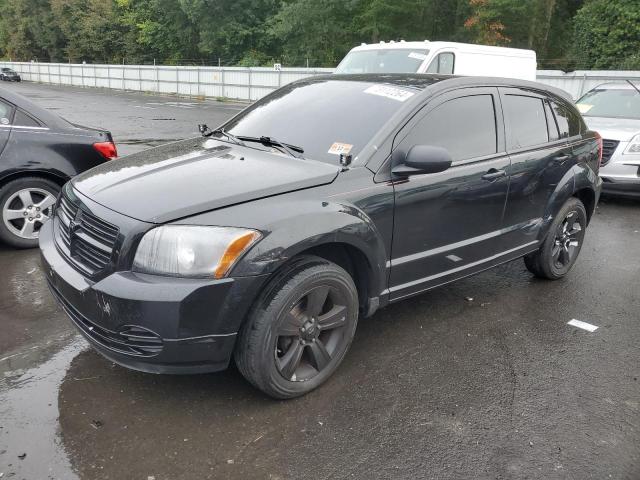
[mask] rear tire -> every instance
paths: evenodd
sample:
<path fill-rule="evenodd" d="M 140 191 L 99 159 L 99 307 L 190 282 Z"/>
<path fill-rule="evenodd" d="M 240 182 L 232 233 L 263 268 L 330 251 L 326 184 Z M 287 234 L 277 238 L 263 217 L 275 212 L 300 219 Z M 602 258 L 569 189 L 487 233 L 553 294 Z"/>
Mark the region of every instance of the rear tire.
<path fill-rule="evenodd" d="M 18 248 L 34 248 L 38 246 L 39 229 L 52 216 L 54 204 L 60 190 L 60 186 L 51 181 L 36 177 L 24 177 L 12 181 L 0 188 L 0 239 L 9 245 Z"/>
<path fill-rule="evenodd" d="M 539 250 L 524 257 L 524 262 L 527 269 L 537 277 L 546 279 L 555 280 L 562 278 L 569 272 L 575 263 L 582 247 L 586 230 L 587 218 L 585 207 L 579 199 L 573 197 L 568 199 L 559 211 L 551 225 L 545 240 Z"/>
<path fill-rule="evenodd" d="M 353 339 L 358 319 L 358 294 L 352 278 L 344 269 L 319 257 L 304 257 L 302 261 L 273 280 L 260 297 L 240 332 L 234 356 L 239 370 L 250 383 L 268 395 L 278 399 L 288 399 L 303 395 L 318 387 L 330 377 L 342 361 Z"/>

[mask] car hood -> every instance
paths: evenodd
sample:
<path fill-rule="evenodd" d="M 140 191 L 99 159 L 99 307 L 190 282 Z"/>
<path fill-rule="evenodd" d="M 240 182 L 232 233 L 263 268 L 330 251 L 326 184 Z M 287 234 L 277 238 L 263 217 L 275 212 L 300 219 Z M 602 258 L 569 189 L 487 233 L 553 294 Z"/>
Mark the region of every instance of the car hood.
<path fill-rule="evenodd" d="M 103 164 L 72 179 L 73 188 L 90 199 L 114 211 L 142 221 L 157 223 L 163 223 L 239 203 L 330 183 L 335 179 L 339 171 L 339 166 L 311 160 L 298 159 L 280 154 L 199 137 L 161 146 Z"/>
<path fill-rule="evenodd" d="M 584 119 L 590 129 L 598 132 L 603 138 L 620 141 L 629 141 L 640 132 L 640 120 L 631 119 L 600 117 L 593 117 L 585 116 Z"/>

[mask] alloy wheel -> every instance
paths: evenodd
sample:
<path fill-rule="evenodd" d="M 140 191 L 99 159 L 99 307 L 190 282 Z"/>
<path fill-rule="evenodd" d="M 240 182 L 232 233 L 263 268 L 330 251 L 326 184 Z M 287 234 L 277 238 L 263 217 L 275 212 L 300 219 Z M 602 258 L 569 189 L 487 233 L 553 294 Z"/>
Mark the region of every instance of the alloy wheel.
<path fill-rule="evenodd" d="M 552 258 L 556 268 L 565 268 L 570 265 L 575 259 L 577 250 L 579 252 L 580 243 L 583 238 L 583 227 L 580 222 L 580 218 L 576 211 L 570 211 L 565 218 L 560 224 L 557 229 L 552 250 Z"/>
<path fill-rule="evenodd" d="M 278 370 L 285 379 L 291 381 L 306 381 L 312 379 L 327 367 L 338 352 L 346 331 L 348 310 L 346 300 L 337 288 L 327 285 L 320 285 L 312 289 L 302 296 L 280 322 L 276 332 L 276 346 L 275 357 Z"/>
<path fill-rule="evenodd" d="M 20 238 L 32 240 L 38 238 L 40 229 L 45 222 L 52 216 L 53 211 L 53 207 L 56 201 L 56 196 L 52 193 L 46 190 L 39 188 L 26 188 L 18 191 L 9 197 L 2 207 L 2 215 L 3 221 L 8 230 L 14 235 Z"/>

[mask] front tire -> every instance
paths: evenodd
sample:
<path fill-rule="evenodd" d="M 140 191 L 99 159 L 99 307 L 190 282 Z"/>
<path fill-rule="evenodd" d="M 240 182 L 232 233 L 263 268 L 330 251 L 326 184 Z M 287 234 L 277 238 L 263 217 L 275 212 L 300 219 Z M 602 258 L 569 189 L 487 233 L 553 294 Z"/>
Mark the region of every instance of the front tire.
<path fill-rule="evenodd" d="M 40 228 L 53 215 L 53 207 L 60 189 L 58 185 L 48 180 L 36 177 L 27 177 L 14 180 L 0 188 L 0 239 L 11 246 L 18 248 L 37 248 Z"/>
<path fill-rule="evenodd" d="M 579 199 L 572 197 L 566 201 L 556 216 L 550 227 L 546 238 L 539 250 L 524 257 L 525 265 L 529 271 L 539 278 L 554 280 L 562 278 L 569 272 L 575 263 L 582 247 L 586 230 L 587 220 L 586 210 L 583 204 Z"/>
<path fill-rule="evenodd" d="M 239 335 L 235 353 L 235 360 L 239 370 L 248 381 L 269 396 L 280 399 L 292 398 L 303 395 L 318 387 L 330 377 L 342 361 L 354 337 L 358 316 L 358 294 L 351 276 L 339 266 L 318 257 L 305 257 L 302 262 L 276 278 L 273 285 L 268 286 L 249 316 Z"/>

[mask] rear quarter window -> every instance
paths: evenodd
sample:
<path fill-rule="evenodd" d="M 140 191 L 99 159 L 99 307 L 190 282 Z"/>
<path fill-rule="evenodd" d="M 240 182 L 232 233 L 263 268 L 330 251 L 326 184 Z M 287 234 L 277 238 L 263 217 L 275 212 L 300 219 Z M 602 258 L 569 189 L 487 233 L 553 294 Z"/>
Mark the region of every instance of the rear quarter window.
<path fill-rule="evenodd" d="M 21 110 L 17 110 L 15 115 L 14 122 L 14 126 L 33 127 L 41 127 L 42 125 L 36 120 Z"/>
<path fill-rule="evenodd" d="M 575 107 L 554 101 L 551 101 L 552 108 L 556 118 L 560 132 L 561 137 L 571 137 L 579 135 L 587 130 L 587 128 L 581 116 Z"/>

